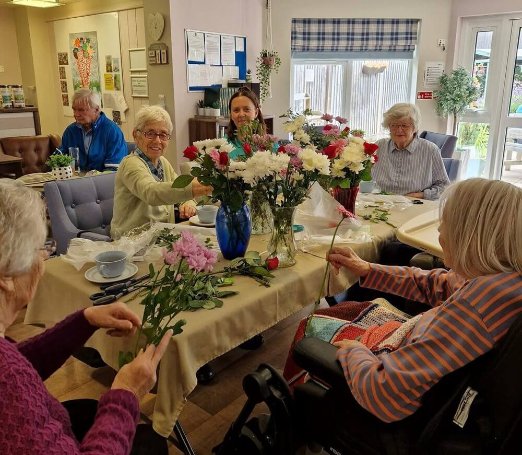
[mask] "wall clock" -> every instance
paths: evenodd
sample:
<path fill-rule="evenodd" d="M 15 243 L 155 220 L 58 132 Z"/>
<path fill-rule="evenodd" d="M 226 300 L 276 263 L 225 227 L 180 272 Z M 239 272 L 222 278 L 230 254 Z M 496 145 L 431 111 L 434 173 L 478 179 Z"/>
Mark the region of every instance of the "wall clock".
<path fill-rule="evenodd" d="M 149 35 L 152 40 L 157 41 L 160 39 L 163 33 L 165 25 L 164 19 L 162 14 L 158 12 L 153 13 L 149 13 L 147 21 L 147 26 Z"/>

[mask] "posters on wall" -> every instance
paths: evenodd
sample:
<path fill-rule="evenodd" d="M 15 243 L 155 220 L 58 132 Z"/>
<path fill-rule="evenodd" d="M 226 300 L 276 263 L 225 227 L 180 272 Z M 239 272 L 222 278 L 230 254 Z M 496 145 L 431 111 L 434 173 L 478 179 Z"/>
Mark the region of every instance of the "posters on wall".
<path fill-rule="evenodd" d="M 91 32 L 73 33 L 69 34 L 69 54 L 73 56 L 71 68 L 72 72 L 73 86 L 74 91 L 81 89 L 89 89 L 97 92 L 101 92 L 100 76 L 98 56 L 98 47 L 97 32 Z"/>

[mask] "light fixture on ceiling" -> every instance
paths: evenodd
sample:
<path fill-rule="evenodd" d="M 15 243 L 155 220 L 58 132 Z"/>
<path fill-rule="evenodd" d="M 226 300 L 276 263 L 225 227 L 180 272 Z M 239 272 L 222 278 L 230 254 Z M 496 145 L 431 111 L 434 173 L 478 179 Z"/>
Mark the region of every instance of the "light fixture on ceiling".
<path fill-rule="evenodd" d="M 60 6 L 64 4 L 56 0 L 12 0 L 10 3 L 15 5 L 33 7 L 46 8 Z"/>

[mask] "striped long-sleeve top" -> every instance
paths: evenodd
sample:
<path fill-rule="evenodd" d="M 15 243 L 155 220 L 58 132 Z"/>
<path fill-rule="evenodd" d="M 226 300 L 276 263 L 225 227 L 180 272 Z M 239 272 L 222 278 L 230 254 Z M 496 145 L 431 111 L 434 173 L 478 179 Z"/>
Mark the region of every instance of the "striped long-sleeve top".
<path fill-rule="evenodd" d="M 449 182 L 440 151 L 434 143 L 421 138 L 415 137 L 411 143 L 404 150 L 398 150 L 391 139 L 382 139 L 376 142 L 379 147 L 378 154 L 379 160 L 372 168 L 372 177 L 381 190 L 396 194 L 407 194 L 413 192 L 423 192 L 424 198 L 430 200 L 438 199 L 440 195 Z"/>
<path fill-rule="evenodd" d="M 415 412 L 421 406 L 420 397 L 444 376 L 467 364 L 492 349 L 493 345 L 505 335 L 516 316 L 522 312 L 522 275 L 515 272 L 482 276 L 466 281 L 453 272 L 440 269 L 425 271 L 415 268 L 377 265 L 372 263 L 370 273 L 360 281 L 362 286 L 394 293 L 416 301 L 430 304 L 435 307 L 424 313 L 404 338 L 397 349 L 393 352 L 375 355 L 365 346 L 360 343 L 338 351 L 337 357 L 341 364 L 351 392 L 360 405 L 385 422 L 398 421 Z"/>

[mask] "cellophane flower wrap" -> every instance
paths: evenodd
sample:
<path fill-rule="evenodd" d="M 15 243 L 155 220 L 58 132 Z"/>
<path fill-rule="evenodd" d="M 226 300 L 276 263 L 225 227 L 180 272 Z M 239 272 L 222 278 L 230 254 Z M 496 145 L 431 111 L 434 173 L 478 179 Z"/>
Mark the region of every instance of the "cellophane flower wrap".
<path fill-rule="evenodd" d="M 183 155 L 191 161 L 198 163 L 199 165 L 192 168 L 190 176 L 181 175 L 174 181 L 173 186 L 177 188 L 184 187 L 190 183 L 194 177 L 203 185 L 209 185 L 213 187 L 212 198 L 215 201 L 220 201 L 227 206 L 233 211 L 239 210 L 245 201 L 245 191 L 250 189 L 249 185 L 242 179 L 242 174 L 245 168 L 245 163 L 244 159 L 231 159 L 229 153 L 233 150 L 234 146 L 228 143 L 226 139 L 209 139 L 195 142 L 184 150 Z M 248 151 L 244 151 L 248 156 Z"/>
<path fill-rule="evenodd" d="M 287 132 L 292 133 L 294 142 L 305 147 L 312 145 L 316 147 L 317 151 L 327 156 L 330 162 L 331 171 L 328 179 L 320 179 L 321 184 L 326 188 L 349 188 L 357 186 L 361 180 L 371 181 L 371 168 L 378 158 L 376 153 L 378 146 L 373 143 L 369 143 L 364 140 L 364 130 L 351 130 L 347 125 L 347 120 L 341 117 L 328 114 L 322 114 L 321 119 L 327 123 L 323 126 L 309 124 L 308 117 L 313 114 L 310 110 L 299 114 L 290 110 L 282 116 L 287 118 L 284 125 Z"/>

